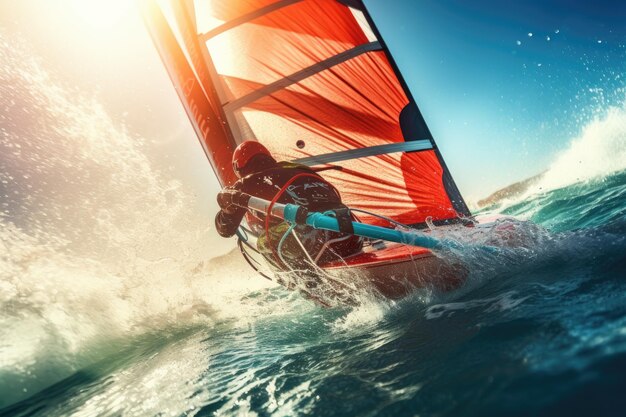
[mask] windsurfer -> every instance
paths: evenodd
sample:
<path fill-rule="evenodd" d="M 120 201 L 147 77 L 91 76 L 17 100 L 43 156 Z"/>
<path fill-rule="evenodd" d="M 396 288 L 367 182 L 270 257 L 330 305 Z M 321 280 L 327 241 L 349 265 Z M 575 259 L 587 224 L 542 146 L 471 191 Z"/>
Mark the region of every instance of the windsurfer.
<path fill-rule="evenodd" d="M 362 248 L 362 239 L 351 234 L 317 230 L 305 225 L 297 225 L 290 234 L 290 224 L 272 217 L 266 220 L 263 214 L 245 209 L 234 204 L 234 194 L 243 193 L 284 204 L 291 203 L 306 207 L 309 211 L 334 212 L 339 217 L 349 216 L 346 206 L 342 204 L 341 197 L 337 189 L 309 167 L 288 162 L 278 162 L 263 145 L 255 141 L 246 141 L 239 145 L 233 154 L 233 169 L 239 179 L 235 184 L 220 191 L 216 199 L 221 209 L 216 216 L 215 222 L 218 233 L 224 237 L 233 237 L 245 215 L 251 229 L 258 234 L 257 247 L 260 253 L 276 266 L 280 268 L 309 269 L 313 261 L 317 265 L 356 253 Z"/>

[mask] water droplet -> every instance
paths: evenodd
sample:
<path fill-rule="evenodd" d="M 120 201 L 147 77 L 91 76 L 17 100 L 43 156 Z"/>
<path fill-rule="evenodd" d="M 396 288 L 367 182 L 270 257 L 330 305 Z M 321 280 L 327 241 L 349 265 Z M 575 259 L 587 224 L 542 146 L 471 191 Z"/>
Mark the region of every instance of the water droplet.
<path fill-rule="evenodd" d="M 532 37 L 533 35 L 532 31 L 531 33 L 530 31 L 528 34 L 528 37 Z"/>
<path fill-rule="evenodd" d="M 522 43 L 520 40 L 517 40 L 516 43 L 519 47 Z"/>
<path fill-rule="evenodd" d="M 555 29 L 554 33 L 557 34 L 561 31 L 559 29 Z"/>
<path fill-rule="evenodd" d="M 546 40 L 549 41 L 551 40 L 550 36 L 546 36 Z"/>

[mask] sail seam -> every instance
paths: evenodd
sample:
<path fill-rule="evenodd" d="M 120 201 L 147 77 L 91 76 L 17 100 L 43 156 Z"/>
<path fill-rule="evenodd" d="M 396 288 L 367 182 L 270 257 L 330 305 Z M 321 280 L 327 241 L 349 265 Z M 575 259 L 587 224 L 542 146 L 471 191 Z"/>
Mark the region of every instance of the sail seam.
<path fill-rule="evenodd" d="M 224 106 L 226 111 L 233 111 L 255 101 L 307 78 L 315 74 L 356 57 L 364 53 L 381 50 L 381 44 L 377 41 L 357 46 L 327 59 L 319 62 L 256 90 L 230 102 Z"/>
<path fill-rule="evenodd" d="M 199 35 L 200 40 L 204 42 L 224 32 L 258 18 L 290 5 L 303 1 L 304 0 L 282 0 L 262 8 L 246 14 L 230 21 L 226 22 L 219 26 L 205 33 Z"/>
<path fill-rule="evenodd" d="M 425 150 L 429 150 L 433 148 L 431 141 L 427 139 L 379 145 L 374 146 L 318 155 L 293 160 L 292 162 L 310 166 L 320 165 L 360 158 L 400 152 L 412 152 Z"/>

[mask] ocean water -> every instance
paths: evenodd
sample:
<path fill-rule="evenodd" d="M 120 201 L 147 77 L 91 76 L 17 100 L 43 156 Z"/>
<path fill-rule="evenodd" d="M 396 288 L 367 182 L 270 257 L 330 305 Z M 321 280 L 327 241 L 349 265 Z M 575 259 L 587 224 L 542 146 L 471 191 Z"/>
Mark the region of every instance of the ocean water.
<path fill-rule="evenodd" d="M 471 274 L 466 284 L 451 294 L 424 289 L 398 303 L 368 298 L 358 307 L 323 309 L 254 275 L 236 252 L 211 259 L 207 249 L 211 243 L 207 220 L 184 185 L 154 167 L 148 143 L 115 124 L 97 102 L 55 82 L 37 62 L 0 38 L 0 411 L 1 416 L 182 416 L 345 416 L 624 415 L 626 371 L 626 106 L 604 109 L 555 160 L 541 181 L 525 194 L 484 211 L 512 216 L 479 235 L 470 231 L 452 236 L 467 247 L 441 254 L 465 263 Z M 508 246 L 497 254 L 481 250 L 481 244 Z"/>

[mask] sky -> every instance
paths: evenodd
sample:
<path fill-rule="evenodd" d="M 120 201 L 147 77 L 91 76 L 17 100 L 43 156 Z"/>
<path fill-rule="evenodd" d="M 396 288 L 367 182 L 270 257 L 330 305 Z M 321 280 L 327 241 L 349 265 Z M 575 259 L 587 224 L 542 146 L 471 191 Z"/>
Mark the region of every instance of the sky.
<path fill-rule="evenodd" d="M 541 0 L 506 1 L 488 0 L 406 0 L 402 1 L 364 0 L 370 12 L 404 76 L 462 193 L 474 201 L 494 190 L 543 171 L 593 117 L 602 114 L 610 105 L 622 106 L 625 98 L 626 70 L 626 2 L 615 1 Z"/>
<path fill-rule="evenodd" d="M 624 103 L 626 61 L 626 2 L 610 1 L 581 2 L 577 1 L 533 0 L 506 2 L 491 0 L 457 1 L 447 0 L 364 0 L 403 73 L 461 191 L 470 200 L 476 200 L 502 187 L 545 170 L 558 152 L 564 150 L 590 118 L 614 104 Z M 152 141 L 156 163 L 188 185 L 207 209 L 207 216 L 215 210 L 216 182 L 145 28 L 134 0 L 0 0 L 0 28 L 26 43 L 54 76 L 71 87 L 102 102 L 112 118 L 131 132 Z"/>

